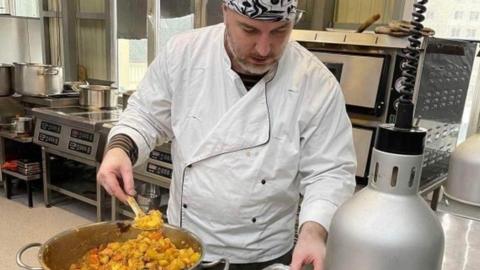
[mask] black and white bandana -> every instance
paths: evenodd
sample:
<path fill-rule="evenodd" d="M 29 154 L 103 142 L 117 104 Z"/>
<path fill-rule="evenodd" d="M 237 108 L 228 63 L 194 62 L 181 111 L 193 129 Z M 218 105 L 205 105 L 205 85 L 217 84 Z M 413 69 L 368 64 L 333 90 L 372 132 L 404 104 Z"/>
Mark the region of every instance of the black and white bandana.
<path fill-rule="evenodd" d="M 270 21 L 295 21 L 298 0 L 224 0 L 225 5 L 229 8 L 241 14 L 254 19 Z"/>

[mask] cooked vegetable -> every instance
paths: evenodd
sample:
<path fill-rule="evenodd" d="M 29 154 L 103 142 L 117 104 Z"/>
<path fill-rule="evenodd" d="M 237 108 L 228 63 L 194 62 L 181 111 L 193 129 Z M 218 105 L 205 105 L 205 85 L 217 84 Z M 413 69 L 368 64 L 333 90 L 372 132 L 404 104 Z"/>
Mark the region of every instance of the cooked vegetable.
<path fill-rule="evenodd" d="M 133 225 L 136 228 L 144 230 L 158 229 L 159 228 L 163 225 L 163 221 L 161 212 L 158 210 L 150 210 L 147 215 L 139 216 L 135 217 L 135 219 Z"/>
<path fill-rule="evenodd" d="M 70 270 L 131 270 L 135 269 L 170 270 L 181 270 L 189 268 L 196 264 L 200 258 L 200 254 L 196 252 L 190 247 L 179 249 L 166 237 L 159 231 L 144 231 L 139 234 L 136 239 L 127 240 L 126 242 L 114 242 L 92 249 L 85 254 L 79 262 L 70 266 Z"/>

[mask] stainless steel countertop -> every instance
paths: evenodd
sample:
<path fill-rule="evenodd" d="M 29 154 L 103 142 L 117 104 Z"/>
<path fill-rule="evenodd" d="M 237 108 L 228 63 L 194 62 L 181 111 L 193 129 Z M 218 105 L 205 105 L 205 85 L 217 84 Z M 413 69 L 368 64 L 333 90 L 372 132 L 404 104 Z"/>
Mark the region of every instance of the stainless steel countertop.
<path fill-rule="evenodd" d="M 468 219 L 445 213 L 439 213 L 439 218 L 445 233 L 445 250 L 442 270 L 480 270 L 480 221 Z"/>
<path fill-rule="evenodd" d="M 58 107 L 54 108 L 44 107 L 33 108 L 31 113 L 35 116 L 48 121 L 53 121 L 54 123 L 81 128 L 92 131 L 99 131 L 104 123 L 114 122 L 118 120 L 121 110 L 119 109 L 105 110 L 94 108 L 86 108 L 78 106 L 73 106 L 69 107 Z"/>
<path fill-rule="evenodd" d="M 60 98 L 61 97 L 37 97 L 23 96 L 17 97 L 20 101 L 25 103 L 42 106 L 53 107 L 57 107 L 72 106 L 79 105 L 79 99 L 78 95 L 76 96 L 64 96 Z"/>

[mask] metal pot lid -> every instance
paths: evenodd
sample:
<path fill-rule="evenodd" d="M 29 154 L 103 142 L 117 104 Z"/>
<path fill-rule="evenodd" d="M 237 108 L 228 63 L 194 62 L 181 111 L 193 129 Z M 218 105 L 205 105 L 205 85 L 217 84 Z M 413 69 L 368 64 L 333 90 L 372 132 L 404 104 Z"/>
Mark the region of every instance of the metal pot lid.
<path fill-rule="evenodd" d="M 95 91 L 117 91 L 118 89 L 118 88 L 110 86 L 98 85 L 79 85 L 80 89 Z"/>
<path fill-rule="evenodd" d="M 37 67 L 54 68 L 60 68 L 63 66 L 57 66 L 48 64 L 36 63 L 27 63 L 24 65 L 31 67 Z"/>

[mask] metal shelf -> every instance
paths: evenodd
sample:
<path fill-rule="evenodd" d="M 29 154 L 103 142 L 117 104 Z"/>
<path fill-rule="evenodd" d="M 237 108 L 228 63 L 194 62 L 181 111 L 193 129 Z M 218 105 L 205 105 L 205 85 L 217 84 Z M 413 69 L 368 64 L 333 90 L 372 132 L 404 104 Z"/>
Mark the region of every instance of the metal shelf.
<path fill-rule="evenodd" d="M 29 136 L 19 136 L 15 133 L 13 133 L 5 131 L 0 131 L 0 137 L 1 137 L 12 140 L 22 143 L 29 143 L 33 142 L 33 137 Z"/>
<path fill-rule="evenodd" d="M 5 169 L 2 169 L 1 172 L 19 179 L 21 180 L 28 181 L 37 180 L 41 178 L 41 174 L 28 175 L 24 175 L 17 172 Z"/>
<path fill-rule="evenodd" d="M 48 184 L 48 189 L 52 190 L 67 196 L 84 202 L 91 205 L 96 206 L 97 206 L 97 201 L 88 197 L 84 196 L 68 190 L 52 184 Z"/>

